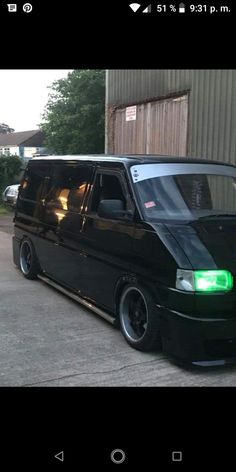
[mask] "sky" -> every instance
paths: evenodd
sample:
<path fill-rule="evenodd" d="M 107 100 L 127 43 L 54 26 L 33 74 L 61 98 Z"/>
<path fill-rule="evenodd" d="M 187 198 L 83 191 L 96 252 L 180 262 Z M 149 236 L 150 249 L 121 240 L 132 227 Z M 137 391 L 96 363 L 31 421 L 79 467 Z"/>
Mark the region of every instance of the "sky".
<path fill-rule="evenodd" d="M 48 95 L 50 91 L 47 87 L 51 85 L 53 81 L 66 77 L 71 70 L 58 70 L 0 70 L 0 123 L 4 123 L 8 125 L 17 132 L 37 129 L 41 121 L 45 106 L 48 100 Z"/>

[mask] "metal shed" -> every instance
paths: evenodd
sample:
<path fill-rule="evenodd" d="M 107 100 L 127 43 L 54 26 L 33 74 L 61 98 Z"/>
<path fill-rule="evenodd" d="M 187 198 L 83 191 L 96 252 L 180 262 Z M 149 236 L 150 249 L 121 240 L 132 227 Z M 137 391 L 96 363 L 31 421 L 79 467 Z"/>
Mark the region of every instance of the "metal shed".
<path fill-rule="evenodd" d="M 150 153 L 199 157 L 230 162 L 236 164 L 235 150 L 236 146 L 236 70 L 108 70 L 106 74 L 106 151 L 110 153 Z"/>

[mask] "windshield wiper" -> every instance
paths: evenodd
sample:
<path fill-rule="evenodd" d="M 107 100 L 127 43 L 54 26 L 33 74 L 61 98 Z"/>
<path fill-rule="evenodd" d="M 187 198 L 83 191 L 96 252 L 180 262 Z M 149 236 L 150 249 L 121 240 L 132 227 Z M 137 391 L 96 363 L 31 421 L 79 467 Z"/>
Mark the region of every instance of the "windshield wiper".
<path fill-rule="evenodd" d="M 220 213 L 216 214 L 211 214 L 198 217 L 198 219 L 203 219 L 218 218 L 227 217 L 231 217 L 235 218 L 236 216 L 236 214 Z"/>

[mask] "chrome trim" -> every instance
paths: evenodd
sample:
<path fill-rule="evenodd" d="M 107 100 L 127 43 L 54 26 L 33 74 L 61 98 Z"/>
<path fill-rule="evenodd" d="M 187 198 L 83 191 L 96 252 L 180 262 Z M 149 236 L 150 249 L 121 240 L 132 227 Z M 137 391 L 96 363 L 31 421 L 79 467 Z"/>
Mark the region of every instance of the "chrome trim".
<path fill-rule="evenodd" d="M 25 259 L 25 257 L 22 253 L 25 245 L 28 246 L 32 258 L 32 251 L 30 245 L 27 240 L 24 240 L 21 245 L 20 247 L 20 251 L 19 255 L 20 259 L 20 268 L 22 272 L 24 275 L 28 275 L 30 271 L 31 265 L 28 269 L 27 267 L 27 263 Z"/>
<path fill-rule="evenodd" d="M 111 315 L 108 314 L 102 310 L 98 308 L 89 302 L 88 302 L 79 296 L 71 292 L 58 284 L 49 278 L 40 274 L 38 274 L 38 278 L 42 280 L 44 282 L 52 286 L 76 301 L 97 314 L 112 324 L 114 324 L 116 320 L 116 318 Z"/>

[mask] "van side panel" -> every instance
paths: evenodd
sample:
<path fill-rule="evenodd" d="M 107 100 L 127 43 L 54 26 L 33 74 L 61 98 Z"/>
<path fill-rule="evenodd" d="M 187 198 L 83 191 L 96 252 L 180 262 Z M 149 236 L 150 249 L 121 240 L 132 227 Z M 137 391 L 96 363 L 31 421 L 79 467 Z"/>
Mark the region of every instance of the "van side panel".
<path fill-rule="evenodd" d="M 81 258 L 80 235 L 83 219 L 82 215 L 83 205 L 87 190 L 90 185 L 94 167 L 77 164 L 72 166 L 67 163 L 63 163 L 54 167 L 52 173 L 52 181 L 45 196 L 44 209 L 39 230 L 38 253 L 42 269 L 51 277 L 70 288 L 80 292 L 81 266 Z"/>
<path fill-rule="evenodd" d="M 84 258 L 82 284 L 82 292 L 86 297 L 90 298 L 106 308 L 110 311 L 114 312 L 114 298 L 116 285 L 119 278 L 130 272 L 132 264 L 132 251 L 134 227 L 133 222 L 118 221 L 113 220 L 103 219 L 95 215 L 87 215 L 84 219 L 81 241 L 81 245 Z"/>
<path fill-rule="evenodd" d="M 42 219 L 44 211 L 43 200 L 43 196 L 50 178 L 51 166 L 49 162 L 41 163 L 43 162 L 37 162 L 33 163 L 30 161 L 26 169 L 20 188 L 16 206 L 14 222 L 15 222 L 14 229 L 15 235 L 13 239 L 13 247 L 14 261 L 19 267 L 19 255 L 20 245 L 23 239 L 27 237 L 30 238 L 34 245 L 37 256 L 39 256 L 38 248 L 39 234 L 42 223 Z"/>

